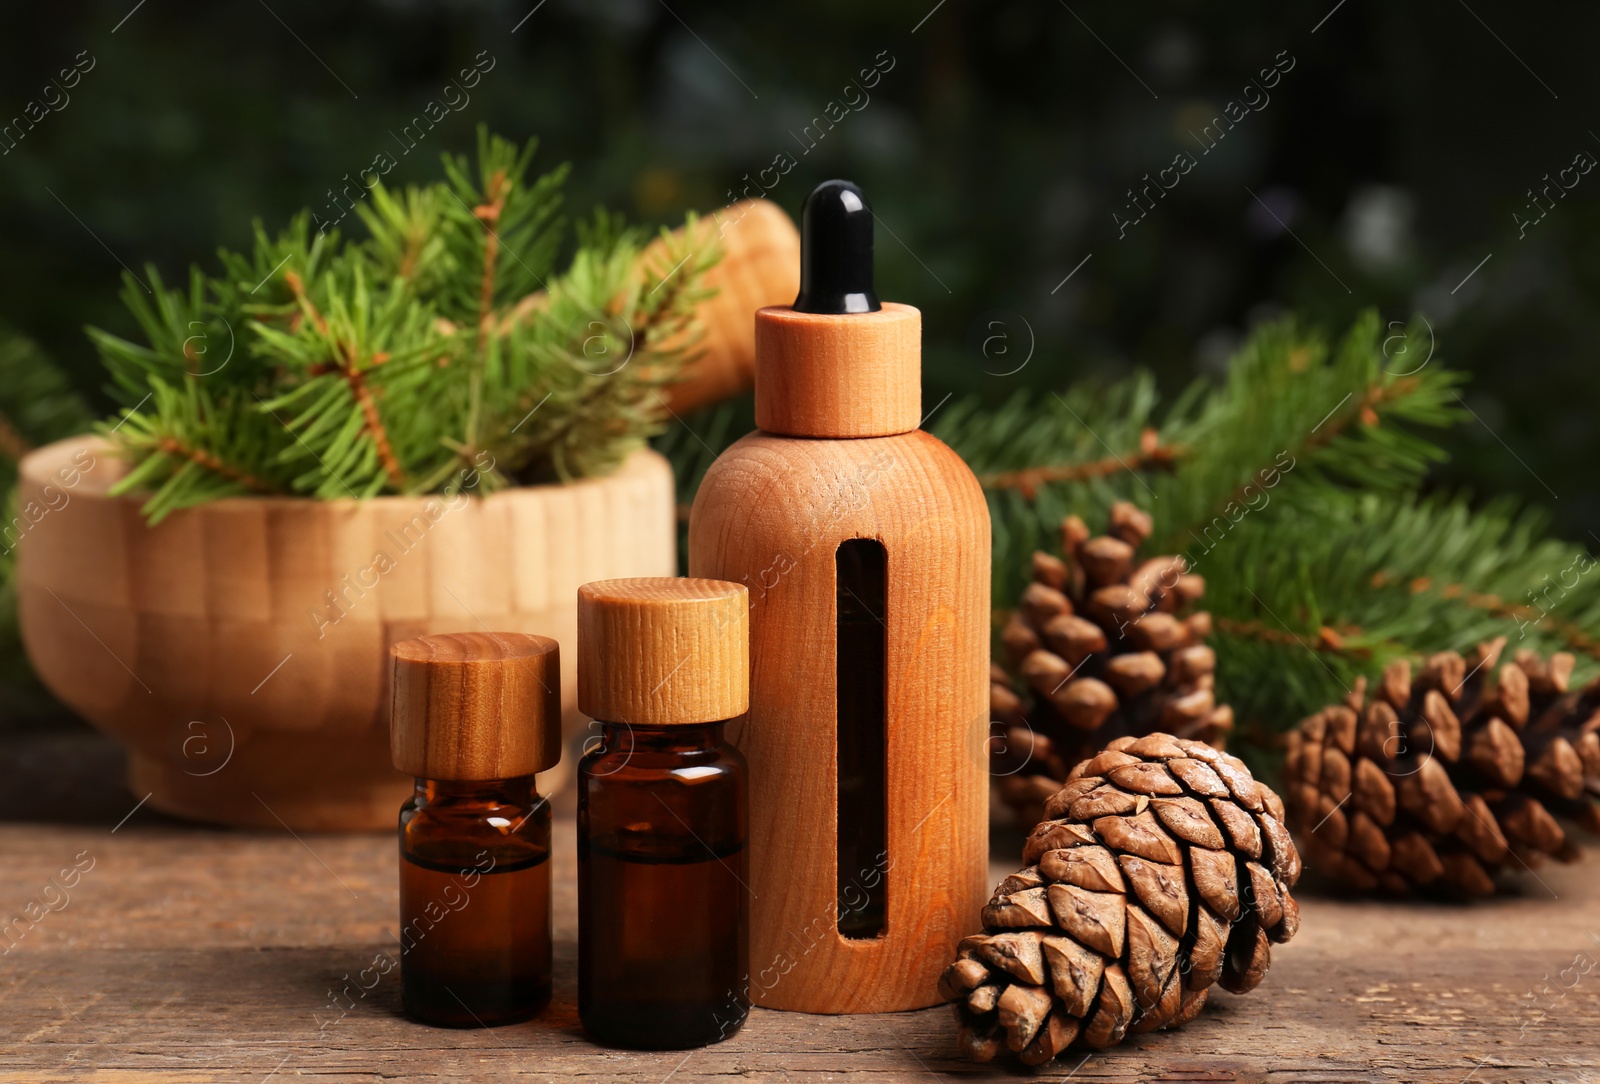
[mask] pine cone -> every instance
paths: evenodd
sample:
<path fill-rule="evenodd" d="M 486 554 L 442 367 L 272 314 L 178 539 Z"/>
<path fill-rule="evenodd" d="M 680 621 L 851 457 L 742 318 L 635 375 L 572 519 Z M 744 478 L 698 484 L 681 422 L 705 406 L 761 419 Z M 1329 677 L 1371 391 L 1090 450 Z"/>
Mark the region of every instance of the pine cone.
<path fill-rule="evenodd" d="M 976 1060 L 991 1060 L 1005 1047 L 1030 1066 L 1053 1059 L 1075 1042 L 1096 1049 L 1117 1044 L 1128 1033 L 1180 1026 L 1198 1014 L 1213 984 L 1244 994 L 1263 980 L 1270 962 L 1269 941 L 1287 942 L 1299 927 L 1299 910 L 1289 891 L 1300 875 L 1301 861 L 1284 823 L 1279 796 L 1252 777 L 1242 762 L 1205 744 L 1158 733 L 1117 739 L 1104 752 L 1072 769 L 1071 780 L 1044 804 L 1048 817 L 1028 836 L 1023 857 L 1028 866 L 1001 883 L 982 915 L 985 933 L 964 939 L 940 983 L 940 994 L 957 1005 L 963 1051 Z"/>
<path fill-rule="evenodd" d="M 1033 694 L 1025 700 L 1001 668 L 992 667 L 991 702 L 993 769 L 1000 796 L 1025 831 L 1040 820 L 1044 801 L 1058 789 L 1074 765 L 1095 755 L 1116 738 L 1164 732 L 1221 746 L 1233 722 L 1231 709 L 1213 698 L 1215 655 L 1203 642 L 1210 630 L 1209 613 L 1178 614 L 1204 594 L 1204 578 L 1188 573 L 1182 556 L 1164 556 L 1136 562 L 1136 552 L 1152 532 L 1151 516 L 1127 502 L 1116 502 L 1110 512 L 1110 535 L 1091 538 L 1081 518 L 1068 516 L 1062 526 L 1064 560 L 1040 551 L 1033 555 L 1033 579 L 1001 634 L 1006 656 Z"/>
<path fill-rule="evenodd" d="M 1331 706 L 1303 721 L 1289 739 L 1285 776 L 1290 820 L 1314 869 L 1361 891 L 1381 889 L 1404 895 L 1421 888 L 1442 895 L 1474 897 L 1493 894 L 1497 872 L 1534 866 L 1545 855 L 1569 862 L 1579 854 L 1556 818 L 1566 818 L 1596 832 L 1600 823 L 1600 680 L 1580 692 L 1567 693 L 1574 657 L 1561 652 L 1547 662 L 1532 651 L 1517 651 L 1514 663 L 1499 664 L 1505 637 L 1479 646 L 1469 658 L 1450 651 L 1432 656 L 1414 681 L 1408 661 L 1391 662 L 1370 701 L 1362 678 L 1347 703 Z"/>

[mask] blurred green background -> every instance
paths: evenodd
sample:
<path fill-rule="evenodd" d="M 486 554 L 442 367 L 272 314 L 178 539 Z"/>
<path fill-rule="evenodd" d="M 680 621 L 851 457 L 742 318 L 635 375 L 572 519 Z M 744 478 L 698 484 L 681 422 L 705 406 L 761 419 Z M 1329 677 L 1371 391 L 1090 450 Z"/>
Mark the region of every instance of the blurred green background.
<path fill-rule="evenodd" d="M 400 159 L 388 182 L 435 177 L 438 152 L 469 150 L 479 121 L 510 137 L 541 136 L 540 165 L 572 161 L 571 209 L 602 203 L 645 222 L 678 222 L 685 209 L 711 210 L 784 152 L 799 162 L 768 194 L 793 214 L 814 182 L 845 175 L 865 186 L 884 226 L 878 237 L 880 295 L 923 308 L 928 406 L 953 390 L 1002 399 L 1020 386 L 1057 387 L 1082 374 L 1149 366 L 1173 392 L 1198 372 L 1217 371 L 1251 323 L 1291 307 L 1336 328 L 1367 304 L 1394 321 L 1424 312 L 1437 341 L 1395 344 L 1397 369 L 1421 362 L 1428 350 L 1475 375 L 1465 400 L 1479 418 L 1450 435 L 1454 457 L 1435 482 L 1548 503 L 1563 535 L 1586 539 L 1599 511 L 1590 466 L 1599 318 L 1589 301 L 1600 281 L 1600 173 L 1581 177 L 1532 228 L 1513 219 L 1580 151 L 1600 156 L 1591 47 L 1600 10 L 1505 3 L 1381 5 L 1364 0 L 1279 4 L 973 2 L 742 4 L 614 0 L 470 4 L 456 0 L 247 0 L 225 5 L 116 2 L 12 6 L 0 51 L 0 122 L 47 95 L 57 106 L 0 159 L 0 316 L 40 340 L 102 409 L 107 404 L 83 324 L 132 331 L 116 294 L 122 267 L 154 262 L 170 280 L 221 245 L 244 246 L 253 216 L 276 228 L 298 207 L 326 208 L 330 192 L 384 151 Z M 1129 193 L 1182 152 L 1197 163 L 1130 229 Z M 394 136 L 434 100 L 454 108 L 409 155 Z M 1198 133 L 1233 100 L 1250 111 L 1208 154 Z M 834 102 L 847 114 L 808 154 L 799 133 Z M 76 58 L 87 70 L 66 96 L 43 88 Z M 449 81 L 478 57 L 490 71 L 462 95 Z M 1276 59 L 1287 71 L 1265 92 L 1244 88 Z M 863 92 L 850 81 L 877 62 L 882 78 Z"/>

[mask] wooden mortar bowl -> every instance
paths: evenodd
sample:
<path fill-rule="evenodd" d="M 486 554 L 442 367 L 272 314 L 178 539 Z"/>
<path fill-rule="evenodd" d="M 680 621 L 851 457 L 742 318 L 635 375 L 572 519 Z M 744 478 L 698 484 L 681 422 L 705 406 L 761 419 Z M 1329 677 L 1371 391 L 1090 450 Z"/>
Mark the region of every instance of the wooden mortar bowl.
<path fill-rule="evenodd" d="M 562 646 L 562 707 L 569 734 L 584 725 L 576 709 L 576 589 L 592 579 L 676 574 L 674 492 L 670 465 L 655 452 L 639 451 L 608 477 L 473 496 L 324 501 L 287 497 L 226 499 L 176 513 L 151 529 L 138 511 L 143 498 L 105 495 L 127 467 L 99 438 L 77 437 L 33 451 L 19 466 L 19 503 L 26 528 L 17 544 L 20 626 L 29 657 L 40 678 L 58 698 L 127 748 L 132 792 L 171 814 L 230 825 L 302 829 L 391 828 L 413 782 L 391 768 L 388 737 L 391 644 L 423 634 L 472 630 L 534 633 L 554 637 Z M 565 762 L 541 781 L 541 790 L 571 773 Z"/>

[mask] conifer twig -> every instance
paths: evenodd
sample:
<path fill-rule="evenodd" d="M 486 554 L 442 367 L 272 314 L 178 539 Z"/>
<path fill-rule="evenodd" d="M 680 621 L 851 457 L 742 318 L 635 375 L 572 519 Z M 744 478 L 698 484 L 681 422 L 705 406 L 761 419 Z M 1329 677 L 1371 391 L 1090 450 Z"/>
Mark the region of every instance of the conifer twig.
<path fill-rule="evenodd" d="M 647 393 L 682 368 L 688 336 L 622 335 L 623 326 L 688 329 L 708 261 L 702 258 L 678 275 L 685 293 L 646 294 L 634 279 L 641 237 L 604 212 L 580 235 L 569 265 L 561 270 L 563 166 L 530 176 L 536 141 L 514 145 L 480 126 L 476 166 L 466 156 L 444 155 L 441 180 L 392 190 L 379 183 L 357 209 L 366 238 L 313 229 L 310 213 L 299 214 L 276 236 L 257 223 L 251 252 L 222 252 L 220 275 L 191 267 L 186 290 L 129 281 L 123 297 L 144 334 L 134 341 L 91 328 L 118 397 L 128 409 L 154 398 L 149 411 L 100 426 L 133 467 L 116 485 L 150 494 L 142 507 L 149 521 L 235 492 L 242 485 L 208 469 L 213 459 L 265 488 L 315 499 L 435 492 L 460 478 L 482 495 L 510 484 L 603 475 L 662 427 Z M 29 438 L 46 435 L 47 410 L 12 411 L 8 355 L 0 337 L 0 406 Z M 240 333 L 239 352 L 198 380 L 207 341 L 197 328 Z M 589 365 L 595 345 L 629 351 L 608 373 Z M 158 442 L 168 436 L 203 456 L 164 454 Z M 596 313 L 607 327 L 591 335 Z"/>
<path fill-rule="evenodd" d="M 1289 646 L 1299 646 L 1313 651 L 1364 659 L 1372 656 L 1371 647 L 1352 647 L 1346 643 L 1346 638 L 1361 635 L 1361 629 L 1351 626 L 1336 629 L 1327 625 L 1320 625 L 1314 637 L 1305 637 L 1283 628 L 1273 626 L 1257 620 L 1220 617 L 1213 615 L 1213 623 L 1217 629 L 1228 634 L 1258 641 Z"/>
<path fill-rule="evenodd" d="M 392 484 L 401 488 L 404 483 L 404 472 L 393 450 L 373 395 L 366 383 L 364 371 L 357 367 L 352 346 L 340 342 L 331 332 L 326 319 L 307 294 L 300 276 L 291 270 L 284 273 L 284 279 L 302 310 L 313 322 L 317 329 L 332 342 L 335 359 L 324 372 L 336 370 L 343 375 L 363 416 L 364 426 L 373 441 L 379 460 Z M 373 368 L 387 359 L 382 355 L 374 355 Z M 312 366 L 312 375 L 319 375 L 317 366 Z"/>
<path fill-rule="evenodd" d="M 1548 612 L 1529 605 L 1508 603 L 1495 594 L 1477 592 L 1460 583 L 1448 583 L 1436 588 L 1429 576 L 1413 577 L 1406 585 L 1412 594 L 1420 594 L 1434 588 L 1444 598 L 1463 601 L 1468 606 L 1485 611 L 1494 617 L 1514 620 L 1521 624 L 1532 623 L 1537 625 L 1550 616 Z M 1553 618 L 1550 623 L 1551 628 L 1564 642 L 1567 647 L 1596 659 L 1600 659 L 1600 639 L 1592 636 L 1576 623 L 1560 618 Z M 1398 581 L 1384 570 L 1373 574 L 1371 581 L 1373 588 L 1382 588 Z"/>
<path fill-rule="evenodd" d="M 1123 456 L 1114 454 L 1101 459 L 1079 463 L 1033 466 L 1012 470 L 979 474 L 979 481 L 985 490 L 1017 490 L 1025 500 L 1033 500 L 1040 488 L 1046 484 L 1082 482 L 1114 475 L 1120 471 L 1174 471 L 1192 451 L 1185 445 L 1163 443 L 1157 430 L 1147 427 L 1141 431 L 1139 452 Z M 1405 398 L 1420 389 L 1420 384 L 1413 376 L 1392 381 L 1371 383 L 1352 407 L 1323 425 L 1305 442 L 1306 451 L 1317 450 L 1330 444 L 1356 421 L 1365 426 L 1380 424 L 1380 407 Z M 1239 499 L 1237 489 L 1232 499 Z"/>
<path fill-rule="evenodd" d="M 382 423 L 374 396 L 366 383 L 362 371 L 348 368 L 344 373 L 363 414 L 366 428 L 374 441 L 377 454 L 391 483 L 400 488 L 404 483 L 404 474 L 400 464 L 392 449 L 385 429 Z"/>
<path fill-rule="evenodd" d="M 1158 431 L 1146 427 L 1141 433 L 1139 453 L 1128 456 L 1113 455 L 1103 459 L 1077 464 L 1044 465 L 979 475 L 980 483 L 985 490 L 1017 489 L 1026 500 L 1032 500 L 1042 485 L 1057 482 L 1078 482 L 1111 475 L 1121 470 L 1172 470 L 1187 451 L 1182 445 L 1162 445 Z"/>
<path fill-rule="evenodd" d="M 254 493 L 265 495 L 281 492 L 274 487 L 241 470 L 234 468 L 209 452 L 187 446 L 174 437 L 166 436 L 158 439 L 155 443 L 156 448 L 163 453 L 188 460 L 208 471 L 244 487 Z"/>
<path fill-rule="evenodd" d="M 1356 419 L 1365 427 L 1377 426 L 1380 421 L 1379 407 L 1406 398 L 1421 389 L 1421 382 L 1414 376 L 1407 376 L 1388 382 L 1379 381 L 1370 384 L 1352 408 L 1331 419 L 1310 436 L 1305 443 L 1306 450 L 1318 449 L 1331 444 Z"/>

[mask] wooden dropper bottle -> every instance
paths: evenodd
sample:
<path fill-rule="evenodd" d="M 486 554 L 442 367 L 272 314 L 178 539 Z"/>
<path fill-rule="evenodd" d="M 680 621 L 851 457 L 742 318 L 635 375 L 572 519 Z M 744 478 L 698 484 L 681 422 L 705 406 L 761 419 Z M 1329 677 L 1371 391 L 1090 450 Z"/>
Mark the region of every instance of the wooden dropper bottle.
<path fill-rule="evenodd" d="M 707 473 L 693 505 L 689 533 L 689 575 L 742 582 L 750 588 L 750 713 L 729 731 L 748 760 L 751 780 L 751 996 L 767 1007 L 832 1013 L 904 1010 L 936 1004 L 938 974 L 975 923 L 987 896 L 987 775 L 990 525 L 982 488 L 961 459 L 920 427 L 920 312 L 910 306 L 877 302 L 872 283 L 872 213 L 858 187 L 831 180 L 810 194 L 803 213 L 801 291 L 793 306 L 762 308 L 756 315 L 756 418 L 759 429 L 728 448 Z"/>
<path fill-rule="evenodd" d="M 420 637 L 394 646 L 391 756 L 397 769 L 416 778 L 416 791 L 399 812 L 402 1001 L 408 1014 L 427 1023 L 460 1027 L 490 1026 L 527 1019 L 547 1005 L 551 990 L 551 816 L 548 802 L 536 792 L 534 775 L 560 761 L 560 651 L 554 639 L 509 633 L 461 633 Z"/>

